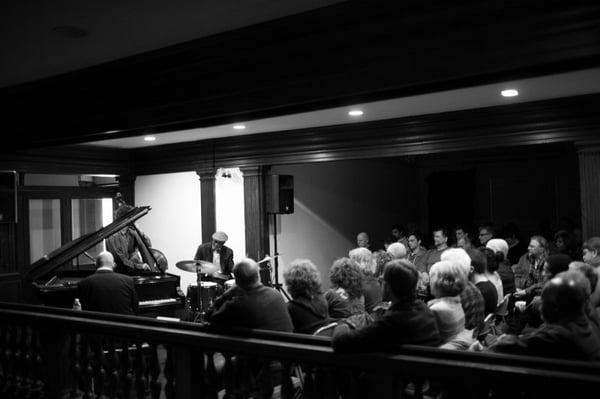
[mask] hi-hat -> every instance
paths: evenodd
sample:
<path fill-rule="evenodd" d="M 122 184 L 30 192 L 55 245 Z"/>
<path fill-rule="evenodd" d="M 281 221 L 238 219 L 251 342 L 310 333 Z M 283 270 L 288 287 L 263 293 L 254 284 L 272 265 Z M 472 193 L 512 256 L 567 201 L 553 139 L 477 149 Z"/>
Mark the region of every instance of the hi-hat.
<path fill-rule="evenodd" d="M 216 266 L 210 262 L 205 261 L 201 260 L 183 260 L 185 261 L 180 261 L 176 263 L 176 267 L 182 270 L 195 273 L 211 274 L 218 270 L 217 266 Z"/>

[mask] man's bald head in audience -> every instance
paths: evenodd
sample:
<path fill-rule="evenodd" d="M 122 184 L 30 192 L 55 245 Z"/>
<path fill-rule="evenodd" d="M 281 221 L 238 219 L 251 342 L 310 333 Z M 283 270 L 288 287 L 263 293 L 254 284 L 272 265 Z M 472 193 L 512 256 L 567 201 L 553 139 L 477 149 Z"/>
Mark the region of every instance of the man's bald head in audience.
<path fill-rule="evenodd" d="M 233 271 L 234 276 L 236 285 L 241 288 L 247 290 L 255 287 L 259 285 L 260 271 L 259 265 L 252 259 L 248 258 L 244 258 L 234 266 Z"/>

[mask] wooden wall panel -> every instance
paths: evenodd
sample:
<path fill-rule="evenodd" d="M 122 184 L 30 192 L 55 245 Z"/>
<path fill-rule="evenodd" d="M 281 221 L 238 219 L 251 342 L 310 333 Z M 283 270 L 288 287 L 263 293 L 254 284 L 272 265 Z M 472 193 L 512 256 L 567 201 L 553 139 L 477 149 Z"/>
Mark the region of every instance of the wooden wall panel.
<path fill-rule="evenodd" d="M 579 155 L 580 181 L 581 189 L 582 232 L 584 238 L 595 236 L 600 236 L 600 147 L 587 145 L 580 146 Z"/>

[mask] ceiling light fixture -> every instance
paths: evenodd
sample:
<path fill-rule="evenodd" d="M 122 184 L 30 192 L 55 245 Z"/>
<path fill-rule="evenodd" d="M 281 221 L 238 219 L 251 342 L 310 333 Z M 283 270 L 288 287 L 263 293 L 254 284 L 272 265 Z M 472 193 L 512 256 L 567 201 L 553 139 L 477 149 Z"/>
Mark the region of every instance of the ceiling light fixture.
<path fill-rule="evenodd" d="M 237 124 L 233 126 L 233 129 L 238 130 L 242 130 L 246 128 L 246 126 L 242 124 Z"/>
<path fill-rule="evenodd" d="M 514 89 L 506 89 L 501 91 L 501 95 L 504 97 L 514 97 L 519 95 L 519 94 L 518 90 Z"/>
<path fill-rule="evenodd" d="M 365 113 L 361 110 L 352 110 L 348 112 L 348 115 L 353 116 L 361 116 Z"/>
<path fill-rule="evenodd" d="M 145 136 L 143 141 L 152 142 L 156 140 L 156 137 L 154 136 Z"/>

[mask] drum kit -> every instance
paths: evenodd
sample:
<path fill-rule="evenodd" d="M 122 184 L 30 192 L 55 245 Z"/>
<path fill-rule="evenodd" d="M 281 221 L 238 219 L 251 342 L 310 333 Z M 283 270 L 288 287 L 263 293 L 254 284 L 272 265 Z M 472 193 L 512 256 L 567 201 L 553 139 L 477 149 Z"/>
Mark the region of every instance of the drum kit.
<path fill-rule="evenodd" d="M 185 271 L 197 274 L 197 285 L 188 285 L 186 299 L 190 312 L 195 313 L 194 321 L 202 318 L 207 311 L 213 306 L 214 301 L 222 290 L 216 281 L 221 282 L 225 289 L 230 288 L 234 283 L 230 276 L 220 273 L 219 268 L 210 262 L 199 260 L 185 260 L 176 263 L 176 267 Z M 211 281 L 203 281 L 202 277 L 211 277 Z"/>

